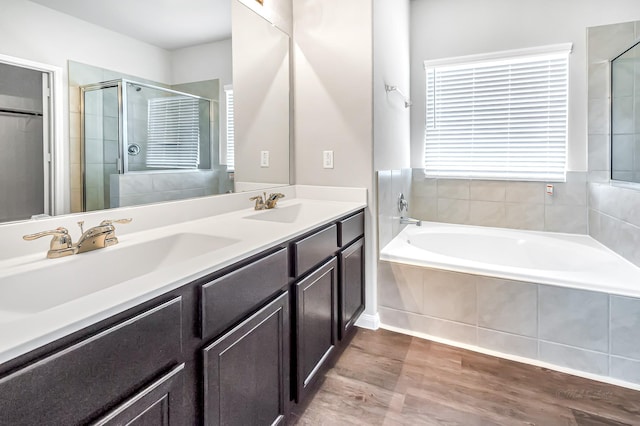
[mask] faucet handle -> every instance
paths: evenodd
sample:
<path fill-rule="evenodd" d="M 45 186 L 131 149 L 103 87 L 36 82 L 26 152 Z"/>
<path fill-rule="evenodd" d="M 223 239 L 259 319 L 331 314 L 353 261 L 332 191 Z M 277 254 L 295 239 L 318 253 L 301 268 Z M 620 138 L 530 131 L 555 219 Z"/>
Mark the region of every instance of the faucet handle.
<path fill-rule="evenodd" d="M 52 236 L 60 238 L 63 238 L 68 235 L 68 230 L 63 227 L 59 227 L 53 230 L 44 231 L 32 234 L 24 235 L 23 239 L 27 241 L 31 241 L 43 237 L 48 236 Z"/>
<path fill-rule="evenodd" d="M 53 230 L 45 231 L 33 234 L 23 235 L 23 240 L 30 241 L 47 236 L 53 236 L 53 237 L 50 243 L 50 249 L 47 254 L 47 258 L 56 258 L 74 254 L 78 250 L 73 247 L 72 239 L 65 227 L 59 227 Z"/>
<path fill-rule="evenodd" d="M 125 219 L 109 220 L 103 220 L 100 224 L 100 226 L 106 226 L 111 225 L 115 223 L 122 224 L 127 224 L 131 222 L 132 220 L 132 218 L 123 218 Z"/>
<path fill-rule="evenodd" d="M 254 196 L 249 199 L 251 201 L 255 201 L 255 204 L 254 209 L 257 210 L 263 210 L 265 207 L 265 200 L 262 195 L 258 195 Z M 266 192 L 265 194 L 265 199 L 266 197 Z"/>

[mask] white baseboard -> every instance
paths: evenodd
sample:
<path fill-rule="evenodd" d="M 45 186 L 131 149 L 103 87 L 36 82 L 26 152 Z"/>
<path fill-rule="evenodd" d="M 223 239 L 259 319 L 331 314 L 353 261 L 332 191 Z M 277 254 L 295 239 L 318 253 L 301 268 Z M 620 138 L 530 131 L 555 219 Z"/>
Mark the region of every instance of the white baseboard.
<path fill-rule="evenodd" d="M 373 330 L 377 330 L 380 326 L 380 318 L 378 313 L 371 315 L 362 313 L 356 322 L 355 325 L 359 327 L 368 329 Z"/>

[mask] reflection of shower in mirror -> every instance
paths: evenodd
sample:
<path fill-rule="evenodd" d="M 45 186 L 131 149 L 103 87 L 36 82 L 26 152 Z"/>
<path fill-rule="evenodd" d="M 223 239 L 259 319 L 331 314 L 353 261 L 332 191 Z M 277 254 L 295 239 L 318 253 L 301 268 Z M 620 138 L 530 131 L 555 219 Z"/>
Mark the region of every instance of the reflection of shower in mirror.
<path fill-rule="evenodd" d="M 128 201 L 121 193 L 120 187 L 125 180 L 139 188 L 147 184 L 149 179 L 139 174 L 184 171 L 207 171 L 212 169 L 213 141 L 212 100 L 167 88 L 123 79 L 81 86 L 81 146 L 83 173 L 83 203 L 85 211 L 126 205 Z M 185 175 L 174 176 L 175 183 L 169 182 L 170 176 L 165 178 L 165 186 L 180 189 L 178 181 L 186 179 Z M 137 172 L 137 177 L 123 177 Z"/>

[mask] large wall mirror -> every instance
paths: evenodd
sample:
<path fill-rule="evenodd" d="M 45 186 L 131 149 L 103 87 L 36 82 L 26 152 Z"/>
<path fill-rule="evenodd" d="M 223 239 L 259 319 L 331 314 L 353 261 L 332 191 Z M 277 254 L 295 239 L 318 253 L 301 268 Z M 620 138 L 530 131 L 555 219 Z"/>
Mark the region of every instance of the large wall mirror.
<path fill-rule="evenodd" d="M 613 59 L 611 63 L 611 180 L 635 183 L 640 183 L 640 42 L 638 42 Z"/>
<path fill-rule="evenodd" d="M 264 19 L 283 16 L 269 11 L 268 1 L 262 6 L 242 0 L 140 0 L 132 3 L 125 0 L 9 0 L 0 19 L 0 179 L 0 222 L 27 219 L 35 215 L 69 213 L 144 204 L 289 184 L 290 73 L 289 68 L 289 36 L 278 27 L 290 28 Z M 31 62 L 60 68 L 64 78 L 60 92 L 64 129 L 61 143 L 52 144 L 52 117 L 60 113 L 47 99 L 52 74 L 30 67 Z M 48 161 L 55 157 L 62 170 L 52 171 Z M 2 58 L 25 58 L 15 64 Z"/>

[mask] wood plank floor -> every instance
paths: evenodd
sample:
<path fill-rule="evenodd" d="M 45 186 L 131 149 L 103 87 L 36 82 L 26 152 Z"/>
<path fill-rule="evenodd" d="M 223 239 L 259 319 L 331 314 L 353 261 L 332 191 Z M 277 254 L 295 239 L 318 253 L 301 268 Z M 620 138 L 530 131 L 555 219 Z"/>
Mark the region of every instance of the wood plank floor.
<path fill-rule="evenodd" d="M 328 372 L 312 400 L 292 414 L 291 423 L 298 425 L 484 425 L 538 425 L 561 426 L 640 425 L 640 392 L 592 381 L 545 369 L 472 352 L 384 330 L 373 331 L 360 329 L 334 367 Z"/>

